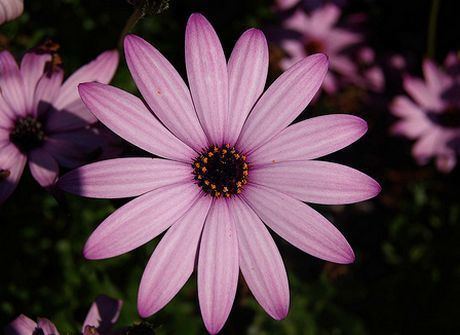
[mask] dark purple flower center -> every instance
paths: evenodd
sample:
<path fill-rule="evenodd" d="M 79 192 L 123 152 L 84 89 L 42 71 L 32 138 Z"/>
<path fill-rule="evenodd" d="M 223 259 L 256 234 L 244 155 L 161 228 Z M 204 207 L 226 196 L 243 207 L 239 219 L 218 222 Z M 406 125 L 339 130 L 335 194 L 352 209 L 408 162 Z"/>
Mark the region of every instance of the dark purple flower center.
<path fill-rule="evenodd" d="M 10 135 L 10 139 L 21 151 L 26 152 L 38 147 L 42 144 L 45 137 L 45 133 L 43 129 L 42 124 L 35 118 L 30 116 L 26 116 L 17 120 L 13 129 Z"/>
<path fill-rule="evenodd" d="M 192 165 L 193 169 L 194 178 L 205 193 L 207 193 L 214 197 L 230 197 L 241 192 L 244 186 L 248 182 L 249 166 L 246 161 L 246 156 L 242 154 L 236 149 L 228 144 L 222 147 L 212 146 L 205 151 L 195 159 Z"/>
<path fill-rule="evenodd" d="M 441 126 L 447 128 L 459 128 L 460 126 L 460 108 L 455 106 L 450 106 L 444 110 L 440 113 L 429 113 L 428 115 L 431 120 Z"/>
<path fill-rule="evenodd" d="M 10 170 L 6 169 L 0 169 L 0 182 L 6 179 L 10 176 L 11 173 Z"/>
<path fill-rule="evenodd" d="M 44 335 L 44 331 L 41 329 L 42 328 L 36 327 L 33 332 L 32 335 Z"/>
<path fill-rule="evenodd" d="M 304 43 L 304 49 L 308 56 L 309 55 L 317 53 L 324 53 L 326 49 L 324 43 L 319 40 L 315 39 L 311 39 Z"/>

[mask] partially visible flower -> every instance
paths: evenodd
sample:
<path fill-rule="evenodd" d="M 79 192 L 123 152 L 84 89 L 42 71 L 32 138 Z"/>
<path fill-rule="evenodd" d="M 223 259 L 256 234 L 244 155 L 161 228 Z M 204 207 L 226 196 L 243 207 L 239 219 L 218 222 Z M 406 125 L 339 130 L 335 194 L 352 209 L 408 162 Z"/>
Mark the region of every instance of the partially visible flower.
<path fill-rule="evenodd" d="M 11 21 L 15 19 L 20 16 L 23 12 L 24 7 L 23 0 L 0 0 L 0 25 L 6 22 Z"/>
<path fill-rule="evenodd" d="M 410 76 L 404 77 L 403 86 L 409 96 L 402 95 L 395 98 L 390 108 L 393 114 L 401 118 L 391 129 L 392 133 L 416 140 L 412 153 L 415 158 L 420 165 L 427 164 L 431 158 L 435 158 L 437 167 L 441 171 L 447 173 L 455 167 L 460 150 L 460 86 L 457 80 L 457 75 L 453 72 L 451 67 L 455 65 L 449 57 L 446 60 L 445 67 L 448 71 L 441 69 L 431 60 L 427 59 L 423 64 L 424 81 Z"/>
<path fill-rule="evenodd" d="M 382 68 L 378 64 L 376 58 L 375 51 L 371 48 L 366 46 L 359 49 L 356 54 L 356 58 L 357 70 L 355 74 L 349 78 L 347 78 L 350 82 L 364 89 L 370 90 L 376 92 L 382 92 L 385 87 L 385 79 L 384 74 Z"/>
<path fill-rule="evenodd" d="M 88 197 L 103 198 L 137 197 L 107 217 L 90 236 L 84 247 L 84 254 L 87 259 L 103 259 L 118 256 L 139 247 L 167 230 L 150 259 L 142 277 L 138 295 L 138 309 L 141 317 L 147 317 L 160 310 L 175 296 L 191 275 L 197 261 L 199 305 L 206 328 L 213 335 L 221 330 L 230 312 L 235 296 L 240 271 L 259 304 L 275 319 L 282 319 L 287 315 L 289 306 L 289 284 L 282 258 L 265 224 L 294 246 L 317 257 L 339 263 L 354 262 L 354 253 L 345 238 L 333 224 L 304 202 L 327 204 L 345 204 L 367 200 L 380 192 L 379 184 L 363 173 L 342 165 L 314 159 L 342 149 L 360 138 L 367 130 L 366 122 L 352 115 L 329 115 L 314 118 L 289 126 L 307 106 L 317 92 L 327 72 L 327 58 L 322 54 L 316 54 L 301 60 L 276 79 L 264 93 L 269 59 L 267 42 L 262 32 L 255 29 L 246 30 L 237 42 L 227 63 L 219 38 L 210 23 L 201 14 L 193 14 L 186 25 L 185 55 L 189 89 L 176 70 L 160 52 L 140 37 L 129 35 L 125 38 L 125 55 L 131 75 L 150 109 L 139 98 L 112 86 L 96 83 L 81 84 L 79 90 L 84 102 L 102 123 L 134 145 L 162 158 L 120 158 L 89 164 L 68 173 L 60 179 L 58 185 L 66 191 Z"/>
<path fill-rule="evenodd" d="M 287 10 L 296 6 L 299 6 L 307 11 L 316 9 L 326 4 L 333 4 L 337 6 L 343 6 L 348 0 L 276 0 L 276 5 L 278 9 L 283 10 Z"/>
<path fill-rule="evenodd" d="M 56 54 L 57 45 L 49 42 L 42 46 L 25 54 L 19 67 L 11 54 L 7 51 L 0 52 L 0 172 L 0 204 L 8 198 L 18 183 L 27 160 L 32 175 L 42 187 L 51 187 L 59 174 L 59 165 L 69 168 L 74 168 L 88 161 L 88 157 L 102 150 L 106 140 L 91 127 L 97 120 L 86 108 L 78 95 L 77 86 L 80 82 L 93 81 L 108 83 L 114 74 L 118 63 L 118 51 L 106 51 L 95 60 L 79 69 L 64 82 L 60 57 Z"/>
<path fill-rule="evenodd" d="M 97 297 L 91 306 L 83 325 L 81 332 L 82 335 L 102 335 L 111 334 L 111 329 L 112 327 L 118 319 L 122 305 L 122 301 L 102 295 Z M 60 335 L 54 324 L 49 320 L 45 318 L 38 318 L 36 322 L 22 314 L 11 322 L 5 329 L 5 335 Z"/>
<path fill-rule="evenodd" d="M 316 53 L 325 53 L 329 58 L 330 66 L 330 70 L 324 81 L 323 88 L 326 92 L 331 93 L 336 92 L 339 86 L 340 76 L 347 78 L 356 78 L 357 66 L 350 58 L 346 51 L 350 48 L 355 46 L 363 40 L 361 34 L 337 26 L 341 13 L 341 9 L 335 5 L 329 4 L 312 11 L 309 15 L 299 8 L 293 15 L 284 20 L 282 24 L 285 30 L 277 34 L 275 40 L 288 55 L 281 62 L 281 67 L 285 70 L 306 56 Z"/>

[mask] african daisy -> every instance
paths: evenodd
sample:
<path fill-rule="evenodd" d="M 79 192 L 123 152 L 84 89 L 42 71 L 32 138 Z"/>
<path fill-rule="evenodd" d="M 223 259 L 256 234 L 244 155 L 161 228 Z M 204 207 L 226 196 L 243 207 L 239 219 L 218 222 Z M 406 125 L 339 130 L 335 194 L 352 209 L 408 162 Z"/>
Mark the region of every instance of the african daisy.
<path fill-rule="evenodd" d="M 295 64 L 276 80 L 263 95 L 268 69 L 268 47 L 263 33 L 255 29 L 247 30 L 237 42 L 227 64 L 219 39 L 210 23 L 201 14 L 193 14 L 187 24 L 185 42 L 186 67 L 190 91 L 175 69 L 159 51 L 140 37 L 130 35 L 125 38 L 125 55 L 131 73 L 148 106 L 135 96 L 109 85 L 90 83 L 80 85 L 80 93 L 84 102 L 97 118 L 115 132 L 133 144 L 161 158 L 124 158 L 102 161 L 84 166 L 65 175 L 59 182 L 60 187 L 69 192 L 88 197 L 103 198 L 137 197 L 110 215 L 91 235 L 83 250 L 87 259 L 103 259 L 123 254 L 148 242 L 169 228 L 152 255 L 143 275 L 138 296 L 138 310 L 142 317 L 150 316 L 165 306 L 176 294 L 192 274 L 197 256 L 198 294 L 202 316 L 207 330 L 214 335 L 222 328 L 230 312 L 235 295 L 240 270 L 257 301 L 275 319 L 285 318 L 289 305 L 289 286 L 285 268 L 278 250 L 265 224 L 291 244 L 312 255 L 332 262 L 353 263 L 354 253 L 342 234 L 326 219 L 302 201 L 326 204 L 345 204 L 369 199 L 379 192 L 379 185 L 363 173 L 342 165 L 312 160 L 340 149 L 355 141 L 367 131 L 366 123 L 357 117 L 346 115 L 333 115 L 318 117 L 289 126 L 306 107 L 318 90 L 327 71 L 327 58 L 321 54 L 312 55 Z"/>
<path fill-rule="evenodd" d="M 0 0 L 0 25 L 6 22 L 14 20 L 22 14 L 24 9 L 24 4 L 23 0 Z"/>
<path fill-rule="evenodd" d="M 18 183 L 28 160 L 31 174 L 41 186 L 48 188 L 56 181 L 59 171 L 59 165 L 69 168 L 74 168 L 88 162 L 88 155 L 102 149 L 106 139 L 98 135 L 96 130 L 90 126 L 98 121 L 85 107 L 78 94 L 77 87 L 78 83 L 96 80 L 107 84 L 114 75 L 118 62 L 118 51 L 106 51 L 95 60 L 79 69 L 63 83 L 63 71 L 60 66 L 60 59 L 56 52 L 57 44 L 49 42 L 25 54 L 19 67 L 9 51 L 0 52 L 0 204 L 6 200 L 14 190 Z"/>

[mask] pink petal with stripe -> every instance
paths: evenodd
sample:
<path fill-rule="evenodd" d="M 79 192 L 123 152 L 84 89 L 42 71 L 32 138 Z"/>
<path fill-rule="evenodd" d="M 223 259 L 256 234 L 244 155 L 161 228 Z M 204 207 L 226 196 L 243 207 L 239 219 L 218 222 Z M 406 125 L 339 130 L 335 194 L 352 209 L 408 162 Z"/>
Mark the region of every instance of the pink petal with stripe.
<path fill-rule="evenodd" d="M 267 225 L 280 236 L 294 246 L 305 252 L 318 258 L 337 263 L 345 264 L 352 263 L 355 257 L 353 251 L 348 243 L 341 233 L 326 219 L 320 214 L 307 205 L 296 199 L 290 196 L 275 190 L 259 185 L 251 185 L 247 184 L 244 193 L 244 198 L 261 219 Z"/>
<path fill-rule="evenodd" d="M 208 148 L 208 143 L 195 111 L 189 90 L 183 80 L 174 68 L 164 56 L 154 47 L 140 37 L 133 35 L 128 35 L 125 39 L 125 50 L 127 63 L 136 85 L 145 99 L 151 109 L 155 114 L 172 133 L 195 150 L 200 151 L 204 148 Z"/>
<path fill-rule="evenodd" d="M 161 309 L 173 298 L 186 282 L 192 273 L 194 269 L 198 245 L 204 223 L 212 202 L 211 197 L 201 197 L 190 209 L 190 210 L 169 229 L 156 248 L 148 263 L 143 275 L 139 289 L 138 300 L 138 309 L 141 317 L 147 317 L 155 313 Z"/>
<path fill-rule="evenodd" d="M 11 322 L 5 327 L 5 334 L 8 335 L 29 335 L 33 334 L 37 327 L 37 323 L 26 316 L 22 314 L 21 315 Z"/>
<path fill-rule="evenodd" d="M 43 187 L 47 188 L 52 186 L 56 182 L 59 172 L 59 167 L 57 161 L 44 149 L 39 148 L 32 151 L 28 154 L 30 171 L 35 180 Z"/>
<path fill-rule="evenodd" d="M 22 76 L 18 66 L 12 54 L 8 51 L 2 51 L 0 54 L 0 85 L 1 93 L 5 101 L 17 116 L 25 116 L 27 112 L 26 103 L 24 96 L 24 85 Z"/>
<path fill-rule="evenodd" d="M 103 259 L 117 256 L 130 251 L 150 241 L 172 225 L 190 209 L 199 195 L 199 189 L 194 183 L 183 184 L 166 186 L 147 193 L 129 202 L 117 210 L 101 223 L 98 227 L 91 235 L 85 245 L 84 250 L 84 256 L 88 259 Z"/>
<path fill-rule="evenodd" d="M 192 182 L 191 166 L 180 162 L 154 158 L 118 158 L 85 165 L 72 171 L 61 177 L 58 183 L 59 187 L 67 192 L 87 197 L 100 198 L 113 198 L 134 197 L 164 186 L 189 182 Z"/>
<path fill-rule="evenodd" d="M 185 44 L 185 56 L 187 73 L 191 92 L 193 100 L 198 117 L 209 140 L 213 144 L 219 145 L 223 144 L 226 128 L 228 124 L 228 80 L 227 65 L 224 53 L 218 37 L 214 29 L 204 16 L 200 14 L 192 14 L 189 19 L 186 29 Z"/>
<path fill-rule="evenodd" d="M 206 220 L 201 240 L 198 261 L 198 295 L 202 317 L 207 330 L 211 334 L 216 334 L 221 330 L 227 319 L 234 301 L 237 286 L 239 270 L 238 263 L 238 245 L 237 234 L 235 224 L 232 218 L 226 201 L 218 200 L 214 202 Z"/>
<path fill-rule="evenodd" d="M 0 205 L 12 194 L 18 183 L 23 172 L 24 167 L 26 162 L 26 156 L 19 151 L 13 144 L 7 144 L 0 148 Z"/>

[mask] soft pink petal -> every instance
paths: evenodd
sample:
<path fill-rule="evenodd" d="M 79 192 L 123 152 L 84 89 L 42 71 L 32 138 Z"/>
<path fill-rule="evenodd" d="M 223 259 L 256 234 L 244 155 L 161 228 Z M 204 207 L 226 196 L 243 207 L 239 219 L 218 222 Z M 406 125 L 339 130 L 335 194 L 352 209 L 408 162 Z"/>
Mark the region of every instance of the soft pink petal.
<path fill-rule="evenodd" d="M 289 285 L 285 267 L 276 245 L 267 229 L 257 215 L 248 206 L 244 201 L 236 199 L 229 205 L 233 214 L 237 230 L 239 250 L 239 265 L 246 282 L 254 296 L 259 303 L 270 316 L 278 320 L 285 318 L 289 309 Z"/>
<path fill-rule="evenodd" d="M 326 31 L 332 28 L 336 24 L 340 17 L 341 13 L 340 8 L 335 5 L 331 4 L 327 4 L 314 11 L 311 16 L 312 24 L 315 28 L 322 31 Z"/>
<path fill-rule="evenodd" d="M 269 61 L 267 41 L 264 35 L 260 30 L 254 29 L 249 29 L 240 37 L 235 46 L 228 62 L 229 86 L 229 120 L 227 134 L 225 141 L 232 144 L 236 142 L 242 127 L 250 111 L 262 93 L 264 89 L 268 71 L 268 63 Z"/>
<path fill-rule="evenodd" d="M 0 205 L 9 197 L 16 187 L 19 181 L 23 171 L 26 161 L 26 156 L 19 152 L 17 148 L 12 144 L 8 144 L 0 149 L 0 170 L 1 174 L 0 183 Z"/>
<path fill-rule="evenodd" d="M 27 111 L 24 95 L 24 85 L 20 70 L 12 54 L 8 51 L 2 51 L 0 54 L 0 87 L 2 96 L 11 109 L 18 115 L 25 116 Z"/>
<path fill-rule="evenodd" d="M 376 196 L 381 190 L 379 184 L 374 180 L 365 174 L 359 171 L 346 166 L 334 163 L 318 161 L 292 161 L 271 164 L 252 170 L 250 177 L 253 183 L 266 186 L 287 194 L 302 201 L 321 204 L 326 204 L 333 205 L 354 203 L 367 200 Z"/>
<path fill-rule="evenodd" d="M 355 45 L 363 40 L 362 36 L 356 33 L 348 31 L 341 29 L 334 29 L 329 31 L 325 40 L 328 47 L 328 52 L 332 55 L 340 52 L 354 45 Z"/>
<path fill-rule="evenodd" d="M 407 77 L 403 80 L 403 85 L 405 89 L 414 100 L 423 107 L 433 112 L 439 111 L 443 108 L 443 104 L 440 98 L 437 94 L 438 92 L 431 90 L 426 84 L 426 83 L 417 78 Z"/>
<path fill-rule="evenodd" d="M 204 223 L 212 201 L 210 197 L 205 197 L 200 198 L 182 218 L 169 229 L 156 248 L 148 263 L 143 275 L 139 289 L 138 298 L 138 309 L 141 317 L 147 317 L 155 313 L 161 309 L 173 298 L 186 282 L 192 273 L 194 268 L 198 245 Z"/>
<path fill-rule="evenodd" d="M 308 34 L 310 26 L 311 21 L 310 16 L 307 15 L 304 10 L 298 9 L 283 22 L 283 27 L 305 34 Z"/>
<path fill-rule="evenodd" d="M 4 100 L 0 93 L 0 129 L 9 129 L 11 128 L 16 117 L 14 113 Z"/>
<path fill-rule="evenodd" d="M 416 139 L 421 136 L 426 132 L 433 126 L 426 117 L 413 117 L 415 118 L 410 118 L 396 122 L 390 129 L 390 132 L 394 135 L 404 136 L 410 139 Z"/>
<path fill-rule="evenodd" d="M 34 94 L 37 84 L 39 80 L 42 76 L 45 70 L 45 64 L 51 60 L 51 55 L 46 53 L 38 53 L 34 51 L 26 52 L 21 61 L 20 70 L 23 79 L 24 85 L 24 97 L 26 101 L 27 110 L 29 111 L 33 110 L 34 102 Z"/>
<path fill-rule="evenodd" d="M 80 100 L 78 92 L 78 85 L 81 83 L 94 81 L 105 84 L 109 83 L 116 71 L 118 64 L 119 56 L 117 50 L 111 50 L 102 53 L 94 60 L 75 71 L 64 83 L 54 104 L 55 108 L 59 110 L 62 109 L 67 109 L 68 106 Z"/>
<path fill-rule="evenodd" d="M 444 144 L 442 140 L 443 136 L 442 133 L 442 129 L 434 128 L 422 136 L 414 145 L 412 150 L 412 154 L 420 165 L 427 164 L 429 160 L 438 153 Z"/>
<path fill-rule="evenodd" d="M 8 335 L 31 335 L 36 329 L 37 325 L 38 324 L 26 316 L 22 314 L 21 315 L 11 322 L 5 327 L 5 334 Z"/>
<path fill-rule="evenodd" d="M 244 198 L 261 219 L 280 236 L 293 245 L 301 250 L 314 256 L 331 262 L 347 264 L 354 262 L 354 253 L 350 246 L 342 234 L 326 219 L 320 214 L 305 204 L 285 194 L 263 186 L 247 184 L 244 193 Z"/>
<path fill-rule="evenodd" d="M 219 145 L 223 144 L 224 136 L 228 122 L 228 82 L 227 65 L 224 53 L 218 37 L 214 29 L 204 16 L 200 14 L 192 14 L 187 24 L 185 42 L 185 56 L 187 73 L 191 92 L 196 111 L 203 128 L 209 139 L 214 144 Z"/>
<path fill-rule="evenodd" d="M 293 160 L 302 160 L 318 158 L 334 152 L 346 147 L 357 140 L 365 134 L 367 130 L 367 123 L 360 118 L 350 115 L 336 114 L 338 115 L 328 115 L 311 118 L 297 123 L 288 127 L 273 139 L 253 152 L 249 157 L 251 164 L 256 165 Z"/>
<path fill-rule="evenodd" d="M 448 88 L 448 86 L 452 84 L 452 80 L 444 73 L 438 67 L 433 61 L 429 59 L 425 59 L 423 63 L 423 71 L 427 84 L 431 91 L 439 93 L 437 94 L 442 94 L 444 90 Z"/>
<path fill-rule="evenodd" d="M 47 188 L 52 186 L 56 182 L 59 172 L 59 167 L 57 161 L 44 149 L 39 148 L 32 151 L 28 154 L 30 171 L 35 180 L 43 187 Z"/>
<path fill-rule="evenodd" d="M 410 118 L 421 117 L 425 118 L 426 114 L 422 108 L 416 104 L 406 96 L 401 96 L 396 97 L 393 101 L 390 106 L 390 111 L 396 116 L 403 118 Z"/>
<path fill-rule="evenodd" d="M 198 264 L 198 294 L 202 318 L 209 333 L 214 334 L 218 333 L 226 322 L 234 301 L 238 279 L 238 244 L 235 223 L 231 215 L 226 201 L 222 200 L 218 200 L 214 202 L 206 220 L 200 245 Z"/>
<path fill-rule="evenodd" d="M 57 69 L 50 74 L 44 74 L 38 82 L 35 90 L 34 99 L 32 106 L 32 110 L 35 115 L 39 115 L 49 110 L 53 104 L 54 101 L 59 91 L 63 78 L 63 72 L 61 69 Z"/>
<path fill-rule="evenodd" d="M 327 57 L 321 54 L 318 54 L 308 57 L 297 63 L 279 77 L 268 89 L 262 96 L 255 106 L 244 125 L 240 137 L 238 141 L 240 150 L 248 152 L 252 151 L 265 143 L 275 136 L 286 127 L 305 109 L 320 87 L 327 72 Z"/>
<path fill-rule="evenodd" d="M 118 319 L 123 304 L 122 300 L 114 299 L 104 295 L 99 295 L 92 304 L 85 319 L 82 329 L 82 332 L 84 332 L 86 327 L 95 327 L 100 334 L 104 334 L 109 332 L 111 328 L 115 323 Z"/>
<path fill-rule="evenodd" d="M 140 99 L 120 89 L 107 85 L 96 83 L 81 84 L 79 90 L 83 101 L 91 111 L 100 121 L 114 132 L 126 140 L 139 147 L 156 155 L 177 160 L 186 161 L 190 161 L 196 154 L 193 150 L 170 133 L 151 113 L 145 106 Z"/>
<path fill-rule="evenodd" d="M 457 158 L 456 153 L 452 151 L 453 152 L 442 153 L 444 154 L 439 154 L 436 158 L 436 166 L 438 170 L 444 173 L 450 173 L 455 167 L 457 163 Z"/>
<path fill-rule="evenodd" d="M 176 185 L 166 186 L 147 193 L 136 198 L 117 210 L 101 223 L 89 238 L 84 247 L 84 256 L 88 259 L 101 259 L 108 258 L 120 255 L 130 251 L 146 243 L 154 238 L 173 224 L 185 213 L 191 208 L 199 194 L 199 189 L 195 184 L 189 183 Z"/>
<path fill-rule="evenodd" d="M 59 335 L 59 333 L 55 325 L 49 320 L 45 318 L 38 318 L 38 328 L 41 329 L 44 335 Z"/>
<path fill-rule="evenodd" d="M 113 198 L 134 197 L 158 188 L 169 185 L 181 183 L 192 182 L 191 166 L 180 162 L 154 158 L 118 158 L 89 164 L 74 170 L 61 177 L 57 185 L 65 191 L 87 197 L 100 198 Z"/>
<path fill-rule="evenodd" d="M 23 12 L 24 5 L 24 1 L 22 0 L 0 0 L 0 25 L 6 22 L 11 21 L 15 19 L 20 16 Z"/>
<path fill-rule="evenodd" d="M 189 90 L 183 80 L 174 68 L 169 62 L 158 50 L 141 38 L 134 35 L 128 35 L 125 39 L 125 49 L 127 64 L 139 90 L 154 113 L 172 133 L 195 150 L 200 151 L 208 147 L 208 143 L 195 111 Z"/>

